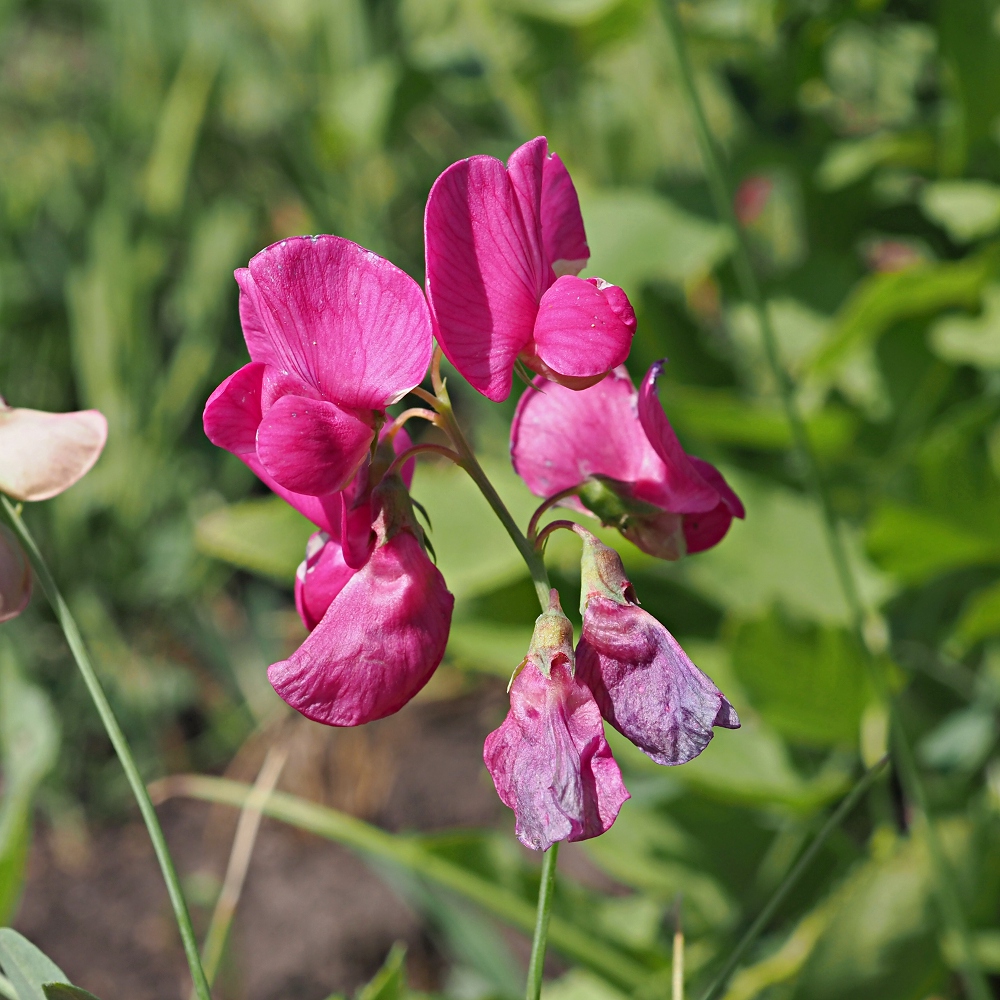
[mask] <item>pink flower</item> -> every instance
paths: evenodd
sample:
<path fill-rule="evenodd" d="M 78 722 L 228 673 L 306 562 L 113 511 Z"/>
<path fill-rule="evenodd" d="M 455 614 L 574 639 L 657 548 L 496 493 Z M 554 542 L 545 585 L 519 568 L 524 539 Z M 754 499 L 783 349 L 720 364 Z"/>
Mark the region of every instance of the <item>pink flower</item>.
<path fill-rule="evenodd" d="M 247 268 L 238 270 L 241 324 L 252 361 L 225 381 L 209 398 L 204 417 L 206 434 L 216 444 L 237 454 L 285 491 L 320 498 L 337 493 L 351 481 L 367 455 L 388 404 L 397 401 L 424 378 L 432 347 L 430 315 L 418 284 L 389 262 L 347 240 L 332 236 L 286 239 L 256 254 Z"/>
<path fill-rule="evenodd" d="M 518 358 L 539 374 L 576 389 L 596 383 L 627 357 L 637 321 L 624 291 L 597 278 L 577 278 L 589 255 L 578 199 L 568 172 L 557 155 L 548 153 L 547 140 L 540 136 L 515 150 L 506 166 L 491 156 L 476 156 L 454 163 L 439 176 L 430 193 L 425 213 L 426 285 L 438 341 L 449 360 L 476 389 L 496 402 L 510 394 L 514 364 Z"/>
<path fill-rule="evenodd" d="M 18 616 L 26 607 L 31 597 L 32 581 L 29 561 L 14 534 L 5 526 L 0 523 L 0 624 Z"/>
<path fill-rule="evenodd" d="M 538 617 L 528 654 L 510 688 L 511 709 L 502 725 L 487 737 L 483 755 L 501 800 L 516 813 L 516 837 L 529 848 L 544 851 L 560 840 L 580 841 L 598 836 L 610 828 L 628 794 L 605 738 L 599 709 L 591 691 L 574 676 L 573 631 L 560 606 L 557 592 L 552 590 L 549 610 Z"/>
<path fill-rule="evenodd" d="M 714 546 L 726 533 L 733 517 L 744 517 L 744 508 L 721 474 L 710 464 L 684 452 L 658 400 L 655 384 L 665 362 L 656 362 L 648 372 L 638 393 L 624 367 L 618 367 L 604 382 L 576 393 L 557 385 L 545 386 L 543 392 L 526 391 L 520 399 L 511 432 L 511 452 L 515 469 L 535 495 L 546 497 L 580 486 L 578 495 L 561 501 L 567 507 L 596 514 L 606 524 L 612 524 L 642 550 L 660 558 L 673 559 Z"/>
<path fill-rule="evenodd" d="M 375 513 L 375 545 L 365 564 L 356 572 L 341 564 L 343 550 L 329 542 L 314 557 L 329 559 L 325 592 L 297 588 L 297 599 L 304 618 L 314 618 L 328 597 L 326 609 L 306 640 L 289 659 L 273 664 L 267 673 L 274 688 L 287 703 L 310 719 L 332 726 L 356 726 L 395 713 L 425 685 L 444 656 L 454 601 L 442 576 L 425 553 L 404 484 L 398 476 L 390 476 L 374 490 L 372 500 Z"/>
<path fill-rule="evenodd" d="M 604 718 L 657 763 L 668 765 L 684 764 L 702 752 L 713 736 L 713 727 L 740 728 L 737 713 L 711 680 L 693 664 L 667 629 L 639 606 L 617 553 L 584 529 L 578 529 L 584 543 L 581 586 L 582 634 L 576 650 L 578 676 L 592 691 Z"/>

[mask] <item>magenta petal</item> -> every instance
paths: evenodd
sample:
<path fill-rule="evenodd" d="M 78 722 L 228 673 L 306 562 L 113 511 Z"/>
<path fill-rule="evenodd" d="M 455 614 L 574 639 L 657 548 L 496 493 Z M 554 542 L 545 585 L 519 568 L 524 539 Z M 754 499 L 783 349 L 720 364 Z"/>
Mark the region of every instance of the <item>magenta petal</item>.
<path fill-rule="evenodd" d="M 552 273 L 543 257 L 537 219 L 523 219 L 521 200 L 502 163 L 490 156 L 477 156 L 453 164 L 439 176 L 429 195 L 425 216 L 426 285 L 437 338 L 447 358 L 477 390 L 497 402 L 509 396 L 515 359 L 531 338 L 537 305 Z"/>
<path fill-rule="evenodd" d="M 683 528 L 688 555 L 710 548 L 719 542 L 727 533 L 734 516 L 742 519 L 745 515 L 744 507 L 739 499 L 716 468 L 709 463 L 690 455 L 689 458 L 706 482 L 715 487 L 722 498 L 713 510 L 704 513 L 684 515 Z"/>
<path fill-rule="evenodd" d="M 667 629 L 644 610 L 632 604 L 622 604 L 601 595 L 588 597 L 581 638 L 576 651 L 578 677 L 591 688 L 606 720 L 656 762 L 667 765 L 681 764 L 700 754 L 712 738 L 714 724 L 736 729 L 740 724 L 735 712 L 713 682 L 693 664 Z"/>
<path fill-rule="evenodd" d="M 310 719 L 332 726 L 354 726 L 398 712 L 427 682 L 444 655 L 454 601 L 443 578 L 412 534 L 403 530 L 385 543 L 376 547 L 366 565 L 350 579 L 333 600 L 322 620 L 290 659 L 273 664 L 267 673 L 275 690 L 288 704 Z"/>
<path fill-rule="evenodd" d="M 241 288 L 241 318 L 252 360 L 265 362 L 282 373 L 293 375 L 319 391 L 327 399 L 353 409 L 379 409 L 399 399 L 422 380 L 432 351 L 430 316 L 420 288 L 410 277 L 389 262 L 347 240 L 332 235 L 283 240 L 258 253 L 236 276 Z"/>
<path fill-rule="evenodd" d="M 6 622 L 20 614 L 26 607 L 30 599 L 32 587 L 32 578 L 28 559 L 14 534 L 4 525 L 0 524 L 0 623 Z"/>
<path fill-rule="evenodd" d="M 644 432 L 663 463 L 660 478 L 662 500 L 655 501 L 674 513 L 699 513 L 713 510 L 718 505 L 720 498 L 718 491 L 704 479 L 683 449 L 661 406 L 656 389 L 656 381 L 663 369 L 665 362 L 661 361 L 652 365 L 639 390 L 638 413 Z"/>
<path fill-rule="evenodd" d="M 257 437 L 257 453 L 263 467 L 273 479 L 288 490 L 320 496 L 340 489 L 348 483 L 366 457 L 374 434 L 372 427 L 356 415 L 326 401 L 293 396 L 284 396 L 274 404 L 261 421 Z"/>
<path fill-rule="evenodd" d="M 311 631 L 319 624 L 333 600 L 357 571 L 346 564 L 341 545 L 324 532 L 318 532 L 310 537 L 306 549 L 306 558 L 299 566 L 296 574 L 295 589 L 296 607 L 306 627 Z"/>
<path fill-rule="evenodd" d="M 519 401 L 511 431 L 511 452 L 514 468 L 534 494 L 546 497 L 579 484 L 592 475 L 602 475 L 628 482 L 639 479 L 645 464 L 658 461 L 638 422 L 635 390 L 626 370 L 620 367 L 595 386 L 577 391 L 539 379 L 535 382 L 540 391 L 525 391 Z"/>
<path fill-rule="evenodd" d="M 551 154 L 545 159 L 541 201 L 541 217 L 544 248 L 547 259 L 557 275 L 576 274 L 584 267 L 590 255 L 577 193 L 567 170 L 557 154 Z"/>
<path fill-rule="evenodd" d="M 622 364 L 628 355 L 635 327 L 634 312 L 621 316 L 621 297 L 608 295 L 605 290 L 593 282 L 567 275 L 557 279 L 542 297 L 533 329 L 535 352 L 552 371 L 571 378 L 585 378 L 601 375 Z"/>
<path fill-rule="evenodd" d="M 255 452 L 257 430 L 261 421 L 261 390 L 266 364 L 252 361 L 227 378 L 210 396 L 204 409 L 203 422 L 206 435 L 212 443 L 239 456 Z"/>
<path fill-rule="evenodd" d="M 587 687 L 574 678 L 566 662 L 553 662 L 549 679 L 530 661 L 515 679 L 510 690 L 511 708 L 503 724 L 486 738 L 483 756 L 502 801 L 516 813 L 516 836 L 527 847 L 543 851 L 562 840 L 579 841 L 598 836 L 609 829 L 629 795 L 607 743 L 598 706 Z"/>

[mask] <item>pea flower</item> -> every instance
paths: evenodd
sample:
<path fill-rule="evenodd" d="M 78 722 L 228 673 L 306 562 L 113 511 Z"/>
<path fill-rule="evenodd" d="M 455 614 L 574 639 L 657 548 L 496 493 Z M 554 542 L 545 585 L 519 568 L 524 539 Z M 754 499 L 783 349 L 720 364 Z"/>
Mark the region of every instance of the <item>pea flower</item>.
<path fill-rule="evenodd" d="M 562 611 L 556 590 L 552 590 L 549 609 L 538 617 L 529 651 L 510 687 L 510 711 L 502 725 L 485 739 L 484 758 L 502 802 L 516 813 L 516 836 L 526 847 L 544 851 L 560 840 L 579 841 L 595 837 L 609 830 L 628 794 L 605 738 L 600 712 L 591 691 L 574 675 L 573 628 Z"/>
<path fill-rule="evenodd" d="M 638 394 L 625 367 L 619 367 L 599 384 L 576 393 L 558 385 L 544 386 L 544 392 L 526 391 L 519 401 L 510 436 L 513 466 L 534 494 L 546 498 L 577 487 L 577 494 L 559 501 L 565 506 L 595 514 L 606 524 L 612 525 L 643 551 L 660 558 L 674 559 L 712 547 L 725 536 L 733 517 L 744 517 L 744 506 L 713 465 L 685 453 L 658 400 L 655 384 L 666 362 L 657 362 L 649 369 Z"/>
<path fill-rule="evenodd" d="M 577 276 L 590 257 L 577 195 L 568 172 L 557 154 L 549 154 L 546 137 L 537 137 L 514 151 L 505 165 L 491 156 L 474 156 L 451 165 L 437 179 L 428 198 L 425 217 L 426 287 L 438 342 L 453 365 L 480 392 L 497 402 L 510 394 L 514 364 L 519 359 L 537 373 L 575 389 L 594 384 L 627 358 L 637 320 L 623 290 L 597 278 L 581 279 Z"/>
<path fill-rule="evenodd" d="M 618 554 L 581 527 L 577 532 L 584 542 L 581 576 L 582 633 L 576 651 L 578 677 L 591 689 L 605 719 L 657 763 L 668 765 L 684 764 L 702 752 L 713 737 L 713 727 L 740 728 L 738 715 L 710 678 L 696 667 L 667 629 L 639 606 Z"/>
<path fill-rule="evenodd" d="M 240 318 L 251 361 L 227 379 L 210 397 L 203 416 L 207 436 L 216 444 L 237 454 L 287 492 L 322 498 L 346 488 L 361 467 L 384 419 L 384 409 L 422 381 L 433 350 L 430 317 L 420 286 L 391 263 L 335 235 L 286 239 L 260 252 L 235 276 L 240 287 Z"/>
<path fill-rule="evenodd" d="M 17 616 L 26 608 L 31 596 L 32 580 L 29 561 L 14 534 L 4 525 L 0 524 L 0 624 Z"/>
<path fill-rule="evenodd" d="M 329 604 L 306 640 L 292 656 L 269 667 L 268 677 L 279 696 L 306 717 L 331 726 L 355 726 L 397 712 L 426 684 L 444 656 L 454 601 L 440 572 L 428 558 L 404 483 L 398 475 L 390 475 L 373 490 L 375 545 L 362 568 L 343 575 L 328 587 Z M 338 547 L 329 550 L 336 562 Z"/>

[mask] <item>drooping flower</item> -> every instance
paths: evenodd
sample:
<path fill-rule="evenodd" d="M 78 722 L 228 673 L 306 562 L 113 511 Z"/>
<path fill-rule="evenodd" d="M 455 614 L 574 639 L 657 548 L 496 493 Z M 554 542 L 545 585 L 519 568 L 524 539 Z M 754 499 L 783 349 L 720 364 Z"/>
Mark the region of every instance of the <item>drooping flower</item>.
<path fill-rule="evenodd" d="M 51 498 L 72 486 L 91 469 L 102 452 L 107 436 L 107 420 L 98 410 L 53 413 L 23 408 L 9 407 L 0 397 L 0 491 L 19 501 L 39 501 Z"/>
<path fill-rule="evenodd" d="M 31 595 L 32 581 L 29 561 L 14 534 L 5 526 L 0 523 L 0 623 L 6 622 L 20 614 L 28 604 Z"/>
<path fill-rule="evenodd" d="M 613 525 L 642 550 L 659 558 L 674 559 L 712 547 L 724 537 L 733 517 L 744 517 L 744 506 L 713 465 L 685 453 L 659 402 L 655 385 L 665 362 L 658 362 L 649 369 L 638 394 L 624 366 L 617 369 L 599 384 L 576 393 L 557 385 L 544 386 L 544 392 L 525 391 L 520 400 L 510 434 L 513 466 L 534 494 L 545 498 L 578 486 L 578 494 L 560 501 L 565 506 L 595 514 L 606 524 Z"/>
<path fill-rule="evenodd" d="M 516 836 L 526 847 L 544 851 L 560 840 L 581 841 L 607 832 L 629 794 L 604 736 L 600 712 L 591 691 L 574 675 L 573 630 L 570 622 L 562 612 L 556 590 L 551 591 L 549 610 L 538 617 L 529 651 L 510 688 L 510 710 L 503 724 L 487 737 L 483 755 L 501 800 L 516 813 Z"/>
<path fill-rule="evenodd" d="M 708 676 L 696 667 L 667 629 L 639 606 L 618 554 L 584 529 L 577 529 L 584 542 L 581 576 L 582 634 L 576 650 L 577 676 L 591 689 L 605 719 L 657 763 L 668 765 L 682 764 L 701 753 L 713 737 L 713 727 L 740 728 L 737 712 Z"/>
<path fill-rule="evenodd" d="M 476 156 L 454 163 L 439 176 L 428 197 L 425 218 L 426 283 L 437 339 L 448 359 L 477 390 L 496 402 L 509 396 L 515 362 L 520 358 L 531 370 L 576 389 L 593 384 L 626 359 L 637 321 L 624 291 L 598 278 L 577 278 L 589 255 L 578 199 L 568 172 L 557 154 L 549 154 L 546 138 L 540 136 L 515 150 L 506 165 L 491 156 Z"/>
<path fill-rule="evenodd" d="M 359 470 L 384 419 L 384 409 L 422 381 L 432 350 L 431 320 L 420 286 L 391 263 L 347 240 L 333 236 L 290 238 L 266 248 L 235 274 L 240 287 L 240 317 L 251 362 L 229 377 L 210 397 L 204 413 L 205 432 L 214 443 L 233 452 L 285 491 L 322 499 L 346 487 Z"/>
<path fill-rule="evenodd" d="M 286 702 L 310 719 L 332 726 L 355 726 L 396 712 L 425 685 L 444 656 L 454 601 L 442 576 L 423 549 L 421 530 L 415 521 L 406 488 L 399 476 L 387 476 L 373 491 L 375 545 L 363 566 L 356 572 L 345 566 L 325 577 L 330 584 L 323 596 L 310 594 L 307 585 L 297 596 L 305 616 L 314 616 L 327 596 L 331 597 L 324 612 L 304 643 L 286 660 L 273 664 L 267 673 L 274 688 Z M 326 545 L 330 560 L 336 562 L 343 550 Z"/>

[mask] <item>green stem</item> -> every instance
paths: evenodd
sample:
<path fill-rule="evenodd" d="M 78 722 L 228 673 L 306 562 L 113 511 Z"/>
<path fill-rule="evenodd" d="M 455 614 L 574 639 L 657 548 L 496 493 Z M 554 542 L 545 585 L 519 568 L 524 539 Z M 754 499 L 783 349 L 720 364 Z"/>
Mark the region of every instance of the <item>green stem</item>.
<path fill-rule="evenodd" d="M 68 644 L 111 742 L 118 756 L 147 828 L 167 889 L 192 977 L 194 988 L 199 1000 L 211 1000 L 209 987 L 200 960 L 197 942 L 175 868 L 155 811 L 126 739 L 117 721 L 90 660 L 77 625 L 51 574 L 32 535 L 8 497 L 1 496 L 4 511 L 28 552 L 36 575 L 62 628 Z"/>
<path fill-rule="evenodd" d="M 861 649 L 868 650 L 864 638 L 865 611 L 838 525 L 837 518 L 796 401 L 794 384 L 780 360 L 778 343 L 752 263 L 745 237 L 736 217 L 721 154 L 710 131 L 696 85 L 674 0 L 659 0 L 678 65 L 681 81 L 695 128 L 710 191 L 718 215 L 727 225 L 735 239 L 734 268 L 742 294 L 751 303 L 759 322 L 767 361 L 779 388 L 782 403 L 799 457 L 808 478 L 810 487 L 821 508 L 827 543 Z M 883 675 L 869 654 L 865 659 L 875 690 L 888 706 L 896 749 L 895 763 L 905 788 L 926 819 L 928 840 L 943 919 L 961 943 L 963 954 L 960 971 L 967 993 L 972 1000 L 990 1000 L 991 992 L 976 959 L 969 930 L 954 883 L 954 878 L 926 808 L 926 794 L 895 702 L 887 690 Z"/>
<path fill-rule="evenodd" d="M 526 1000 L 540 1000 L 544 962 L 553 900 L 559 843 L 557 842 L 544 854 L 543 859 L 531 955 L 527 975 Z"/>
<path fill-rule="evenodd" d="M 812 862 L 831 833 L 839 826 L 870 787 L 888 762 L 888 754 L 862 775 L 854 787 L 828 819 L 809 846 L 789 872 L 746 932 L 702 996 L 700 1000 L 713 1000 L 723 989 L 744 954 L 767 926 L 781 904 Z"/>

